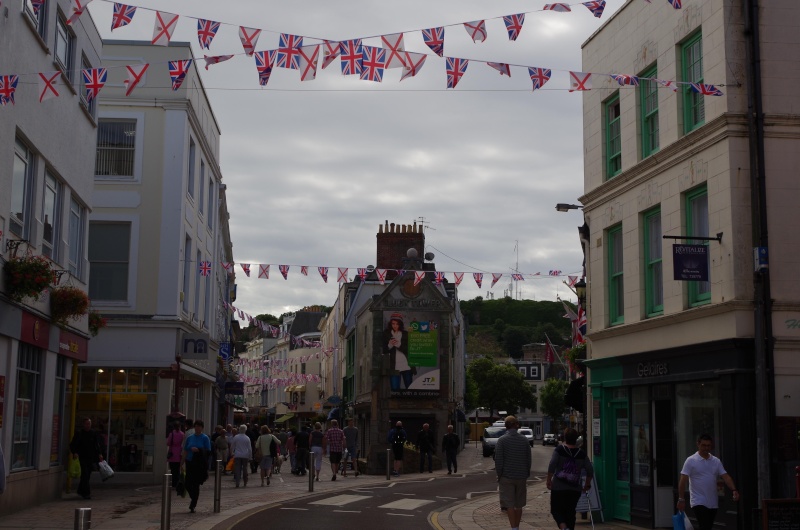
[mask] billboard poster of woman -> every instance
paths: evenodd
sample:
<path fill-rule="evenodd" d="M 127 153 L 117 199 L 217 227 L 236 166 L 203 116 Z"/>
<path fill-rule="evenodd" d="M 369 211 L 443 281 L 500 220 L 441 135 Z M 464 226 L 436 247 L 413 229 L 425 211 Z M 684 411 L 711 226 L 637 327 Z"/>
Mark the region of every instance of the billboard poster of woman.
<path fill-rule="evenodd" d="M 438 338 L 439 322 L 434 314 L 415 312 L 388 312 L 384 313 L 384 329 L 382 335 L 382 353 L 390 356 L 390 376 L 391 396 L 396 397 L 431 397 L 439 394 L 439 342 Z"/>

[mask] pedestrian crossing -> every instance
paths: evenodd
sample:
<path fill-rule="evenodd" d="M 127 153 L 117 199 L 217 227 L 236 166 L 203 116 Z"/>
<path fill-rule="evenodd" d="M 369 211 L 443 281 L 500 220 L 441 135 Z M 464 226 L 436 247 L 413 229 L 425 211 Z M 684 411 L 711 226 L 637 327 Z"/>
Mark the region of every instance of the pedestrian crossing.
<path fill-rule="evenodd" d="M 342 494 L 314 501 L 308 504 L 341 507 L 357 502 L 374 498 L 373 496 L 363 495 Z M 418 509 L 428 504 L 436 502 L 435 500 L 431 499 L 403 498 L 376 507 L 389 510 L 407 510 L 409 511 Z"/>

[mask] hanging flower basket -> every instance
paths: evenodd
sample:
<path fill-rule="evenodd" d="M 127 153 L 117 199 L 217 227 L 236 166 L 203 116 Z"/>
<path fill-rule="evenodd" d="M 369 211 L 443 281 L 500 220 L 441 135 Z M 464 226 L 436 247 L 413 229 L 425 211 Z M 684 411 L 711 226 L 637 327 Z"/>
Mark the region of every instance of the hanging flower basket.
<path fill-rule="evenodd" d="M 50 290 L 51 319 L 55 322 L 61 324 L 66 324 L 67 320 L 71 319 L 75 320 L 87 313 L 89 306 L 89 299 L 86 293 L 82 290 L 72 286 L 67 286 L 63 287 L 57 287 Z"/>
<path fill-rule="evenodd" d="M 42 256 L 25 256 L 11 259 L 5 263 L 4 268 L 7 278 L 7 286 L 6 290 L 9 297 L 16 301 L 29 297 L 37 300 L 43 291 L 50 286 L 53 280 L 53 275 L 49 260 Z"/>
<path fill-rule="evenodd" d="M 107 319 L 103 317 L 97 312 L 91 309 L 88 314 L 88 328 L 90 333 L 93 337 L 98 335 L 100 329 L 107 327 Z"/>

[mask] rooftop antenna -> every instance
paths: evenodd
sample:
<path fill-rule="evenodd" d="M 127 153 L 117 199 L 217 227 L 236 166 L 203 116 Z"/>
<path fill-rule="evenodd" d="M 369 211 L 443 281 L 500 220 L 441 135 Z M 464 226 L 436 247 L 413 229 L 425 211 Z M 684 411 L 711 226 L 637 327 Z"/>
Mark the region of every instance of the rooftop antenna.
<path fill-rule="evenodd" d="M 518 263 L 519 245 L 519 241 L 515 239 L 515 244 L 516 260 L 514 272 L 519 275 Z M 513 281 L 516 288 L 516 294 L 515 299 L 519 300 L 519 284 L 518 280 L 514 279 Z"/>

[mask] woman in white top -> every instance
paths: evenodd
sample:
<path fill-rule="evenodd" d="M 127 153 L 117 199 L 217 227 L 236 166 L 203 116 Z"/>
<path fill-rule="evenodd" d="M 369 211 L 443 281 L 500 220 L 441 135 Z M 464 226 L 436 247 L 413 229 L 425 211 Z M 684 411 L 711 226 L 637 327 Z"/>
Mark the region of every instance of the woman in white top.
<path fill-rule="evenodd" d="M 408 359 L 408 334 L 404 329 L 403 318 L 400 313 L 393 313 L 383 333 L 383 340 L 384 354 L 390 354 L 390 362 L 393 372 L 390 377 L 391 387 L 392 390 L 400 390 L 401 377 L 405 390 L 411 386 L 414 370 L 409 364 Z"/>

